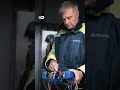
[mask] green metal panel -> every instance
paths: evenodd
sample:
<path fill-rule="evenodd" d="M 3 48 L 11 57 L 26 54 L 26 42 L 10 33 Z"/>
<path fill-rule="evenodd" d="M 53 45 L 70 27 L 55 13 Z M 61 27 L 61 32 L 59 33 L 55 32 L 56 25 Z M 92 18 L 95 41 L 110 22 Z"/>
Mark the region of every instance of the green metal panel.
<path fill-rule="evenodd" d="M 114 0 L 114 4 L 113 4 L 105 9 L 103 12 L 108 13 L 112 13 L 118 18 L 120 18 L 120 0 Z"/>

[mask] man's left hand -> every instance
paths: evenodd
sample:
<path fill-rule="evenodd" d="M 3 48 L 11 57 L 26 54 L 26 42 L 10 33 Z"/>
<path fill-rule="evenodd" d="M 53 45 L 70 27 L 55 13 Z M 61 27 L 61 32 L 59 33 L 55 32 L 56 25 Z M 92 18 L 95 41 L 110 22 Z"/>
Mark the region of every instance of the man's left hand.
<path fill-rule="evenodd" d="M 83 75 L 82 71 L 80 71 L 73 69 L 68 69 L 73 72 L 74 72 L 77 84 L 80 84 L 81 79 L 82 81 Z"/>

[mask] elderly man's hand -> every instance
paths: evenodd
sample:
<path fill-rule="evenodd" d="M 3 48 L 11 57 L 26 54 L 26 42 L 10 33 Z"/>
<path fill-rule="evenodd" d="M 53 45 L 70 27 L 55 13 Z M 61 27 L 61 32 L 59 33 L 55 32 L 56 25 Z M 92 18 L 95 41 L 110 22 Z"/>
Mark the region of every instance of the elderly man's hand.
<path fill-rule="evenodd" d="M 58 64 L 55 60 L 51 60 L 48 67 L 50 71 L 58 71 Z"/>
<path fill-rule="evenodd" d="M 81 79 L 82 81 L 83 75 L 82 71 L 80 71 L 73 69 L 68 69 L 73 72 L 74 72 L 77 84 L 80 84 Z"/>

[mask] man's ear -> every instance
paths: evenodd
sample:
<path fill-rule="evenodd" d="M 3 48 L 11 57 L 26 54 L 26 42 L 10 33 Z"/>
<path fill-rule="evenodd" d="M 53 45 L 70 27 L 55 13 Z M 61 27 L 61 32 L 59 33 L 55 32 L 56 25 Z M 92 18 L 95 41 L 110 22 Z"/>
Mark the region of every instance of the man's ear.
<path fill-rule="evenodd" d="M 79 17 L 79 11 L 77 11 L 77 17 Z"/>

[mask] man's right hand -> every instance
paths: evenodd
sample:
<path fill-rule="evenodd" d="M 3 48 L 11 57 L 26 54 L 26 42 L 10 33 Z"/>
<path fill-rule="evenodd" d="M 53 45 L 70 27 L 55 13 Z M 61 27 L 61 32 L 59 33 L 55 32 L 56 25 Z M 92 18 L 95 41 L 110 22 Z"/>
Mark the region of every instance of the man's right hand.
<path fill-rule="evenodd" d="M 50 71 L 58 71 L 58 64 L 55 60 L 51 60 L 48 67 Z"/>

